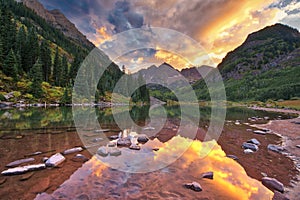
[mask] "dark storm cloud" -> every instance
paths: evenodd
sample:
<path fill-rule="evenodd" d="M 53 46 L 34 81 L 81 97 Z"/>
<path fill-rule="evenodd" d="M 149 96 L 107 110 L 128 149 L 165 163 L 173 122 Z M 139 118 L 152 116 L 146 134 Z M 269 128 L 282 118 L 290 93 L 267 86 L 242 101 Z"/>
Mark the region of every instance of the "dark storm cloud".
<path fill-rule="evenodd" d="M 132 28 L 138 28 L 142 27 L 144 20 L 143 16 L 131 10 L 130 3 L 126 1 L 119 1 L 115 3 L 115 7 L 114 8 L 109 14 L 108 18 L 107 18 L 110 23 L 115 26 L 113 30 L 117 33 L 128 30 Z"/>

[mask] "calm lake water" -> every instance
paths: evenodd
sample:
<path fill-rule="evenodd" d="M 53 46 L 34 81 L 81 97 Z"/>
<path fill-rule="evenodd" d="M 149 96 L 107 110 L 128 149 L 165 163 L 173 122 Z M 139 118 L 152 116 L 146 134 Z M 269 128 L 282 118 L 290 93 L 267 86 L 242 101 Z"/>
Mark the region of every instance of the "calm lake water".
<path fill-rule="evenodd" d="M 43 154 L 31 157 L 35 158 L 34 163 L 41 163 L 43 158 L 76 146 L 83 146 L 88 149 L 80 152 L 90 160 L 84 163 L 73 158 L 75 154 L 66 156 L 66 161 L 57 168 L 37 171 L 24 178 L 25 175 L 1 176 L 0 183 L 0 196 L 6 199 L 33 199 L 37 194 L 44 193 L 36 199 L 46 199 L 52 197 L 58 199 L 172 199 L 197 199 L 201 193 L 201 198 L 216 199 L 270 199 L 273 193 L 262 185 L 259 181 L 249 177 L 242 166 L 234 160 L 227 158 L 222 145 L 227 141 L 209 141 L 205 137 L 210 121 L 211 108 L 207 107 L 200 108 L 200 121 L 193 121 L 192 117 L 184 118 L 178 106 L 164 107 L 167 115 L 166 121 L 161 121 L 159 112 L 149 112 L 149 107 L 133 107 L 129 112 L 132 119 L 138 126 L 134 126 L 128 118 L 126 109 L 120 108 L 113 112 L 109 108 L 83 108 L 81 112 L 88 112 L 92 109 L 91 119 L 95 116 L 99 126 L 83 123 L 80 127 L 76 126 L 73 119 L 72 108 L 67 107 L 51 108 L 35 108 L 0 110 L 0 156 L 1 160 L 0 169 L 5 170 L 8 163 L 22 158 L 40 150 Z M 104 146 L 111 141 L 110 136 L 117 135 L 125 130 L 127 134 L 131 132 L 142 133 L 147 135 L 151 138 L 146 144 L 140 144 L 141 149 L 138 151 L 132 150 L 127 147 L 118 148 L 121 153 L 117 156 L 100 156 L 96 154 L 99 147 Z M 249 123 L 249 117 L 276 119 L 281 116 L 277 113 L 270 113 L 242 108 L 228 108 L 226 117 L 225 126 L 245 134 L 245 130 L 248 126 L 242 123 Z M 203 188 L 203 192 L 199 193 L 186 189 L 181 185 L 195 181 L 199 182 Z M 214 180 L 205 180 L 201 178 L 201 172 L 214 171 Z M 197 128 L 194 135 L 187 134 L 191 123 L 197 124 Z M 265 123 L 267 120 L 260 119 L 254 123 Z M 292 116 L 282 115 L 281 118 L 288 118 Z M 101 132 L 99 128 L 108 130 Z M 150 121 L 149 114 L 153 116 Z M 269 140 L 275 140 L 270 136 Z"/>

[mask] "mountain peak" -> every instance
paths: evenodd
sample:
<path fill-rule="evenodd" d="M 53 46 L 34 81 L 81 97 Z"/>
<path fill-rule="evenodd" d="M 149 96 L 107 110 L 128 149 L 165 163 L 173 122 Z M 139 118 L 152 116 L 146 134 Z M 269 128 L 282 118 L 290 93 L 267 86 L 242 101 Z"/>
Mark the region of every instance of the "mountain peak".
<path fill-rule="evenodd" d="M 89 49 L 95 48 L 94 47 L 94 46 L 76 27 L 72 22 L 71 23 L 60 10 L 56 9 L 50 11 L 46 9 L 45 8 L 38 0 L 21 0 L 22 3 L 27 7 L 33 10 L 38 15 L 44 19 L 53 26 L 59 30 L 65 35 L 71 39 L 76 43 L 80 45 L 82 45 L 82 44 Z"/>

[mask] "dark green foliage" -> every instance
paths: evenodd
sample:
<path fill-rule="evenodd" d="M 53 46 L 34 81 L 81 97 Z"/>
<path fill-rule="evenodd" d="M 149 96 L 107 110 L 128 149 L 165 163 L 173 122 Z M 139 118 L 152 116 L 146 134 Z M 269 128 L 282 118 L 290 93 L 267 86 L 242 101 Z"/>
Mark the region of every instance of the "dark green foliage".
<path fill-rule="evenodd" d="M 61 82 L 61 86 L 66 87 L 68 85 L 69 81 L 69 75 L 68 62 L 66 56 L 63 56 L 62 61 L 62 69 Z"/>
<path fill-rule="evenodd" d="M 60 104 L 64 104 L 63 105 L 72 103 L 72 89 L 68 86 L 67 86 L 64 91 L 64 93 L 62 97 L 60 102 L 62 103 Z"/>
<path fill-rule="evenodd" d="M 61 60 L 59 56 L 58 46 L 57 48 L 56 46 L 56 50 L 53 64 L 53 81 L 55 86 L 61 86 L 61 77 L 62 71 Z"/>
<path fill-rule="evenodd" d="M 23 70 L 26 72 L 29 72 L 31 68 L 35 63 L 36 62 L 38 57 L 39 57 L 39 48 L 38 37 L 36 31 L 32 28 L 31 28 L 28 33 L 26 40 L 25 49 L 27 51 L 23 52 L 25 53 L 25 57 L 26 58 L 22 59 L 23 66 Z"/>
<path fill-rule="evenodd" d="M 17 77 L 17 72 L 18 68 L 17 63 L 18 65 L 15 54 L 13 50 L 11 50 L 8 55 L 4 62 L 3 69 L 3 71 L 6 75 L 11 77 L 15 79 L 16 81 Z"/>
<path fill-rule="evenodd" d="M 41 98 L 43 94 L 43 93 L 42 89 L 41 84 L 43 80 L 42 68 L 42 64 L 40 60 L 41 59 L 38 59 L 31 69 L 30 72 L 30 76 L 32 80 L 31 89 L 31 94 L 36 98 Z"/>
<path fill-rule="evenodd" d="M 40 57 L 42 65 L 43 73 L 43 80 L 47 82 L 49 82 L 51 75 L 51 64 L 52 66 L 51 57 L 51 49 L 50 49 L 48 41 L 44 40 L 43 40 L 40 46 Z"/>

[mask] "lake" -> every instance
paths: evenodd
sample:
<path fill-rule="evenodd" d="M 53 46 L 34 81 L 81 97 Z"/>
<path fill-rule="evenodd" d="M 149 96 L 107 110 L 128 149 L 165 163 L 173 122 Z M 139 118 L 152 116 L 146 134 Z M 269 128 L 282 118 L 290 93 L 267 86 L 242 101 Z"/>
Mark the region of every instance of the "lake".
<path fill-rule="evenodd" d="M 178 106 L 166 106 L 163 112 L 145 107 L 132 107 L 130 111 L 126 108 L 120 107 L 112 109 L 108 108 L 74 108 L 73 112 L 79 113 L 82 123 L 74 122 L 74 118 L 71 107 L 45 108 L 33 108 L 0 110 L 0 143 L 1 171 L 8 169 L 4 166 L 13 161 L 27 157 L 31 157 L 36 160 L 26 164 L 42 163 L 43 158 L 77 146 L 85 147 L 84 151 L 80 152 L 87 160 L 74 157 L 77 153 L 66 155 L 65 161 L 57 167 L 14 176 L 1 176 L 0 183 L 0 198 L 9 199 L 56 199 L 150 199 L 194 199 L 200 195 L 205 199 L 269 199 L 274 193 L 262 185 L 260 181 L 264 173 L 277 178 L 287 186 L 295 173 L 292 161 L 280 154 L 267 151 L 267 144 L 281 144 L 280 138 L 273 134 L 257 135 L 247 129 L 257 130 L 250 124 L 266 123 L 270 120 L 281 118 L 290 118 L 295 116 L 234 107 L 227 109 L 226 118 L 222 132 L 218 135 L 207 136 L 207 132 L 210 127 L 211 116 L 211 107 L 200 107 L 200 120 L 184 114 Z M 112 137 L 134 134 L 146 134 L 151 139 L 147 142 L 139 144 L 140 150 L 131 150 L 128 146 L 118 147 L 108 147 L 107 144 L 112 142 Z M 244 154 L 241 144 L 254 137 L 261 142 L 259 151 L 252 154 Z M 202 193 L 198 193 L 183 187 L 183 184 L 195 181 L 199 182 L 203 189 Z M 117 148 L 119 152 L 117 156 L 97 154 L 99 147 L 110 148 Z M 201 174 L 210 171 L 214 171 L 214 180 L 200 178 Z M 238 156 L 238 161 L 227 157 L 228 154 Z M 196 107 L 190 106 L 190 110 L 195 111 Z M 40 155 L 31 155 L 39 151 Z M 248 119 L 255 116 L 255 121 Z"/>

